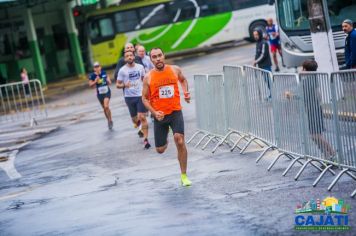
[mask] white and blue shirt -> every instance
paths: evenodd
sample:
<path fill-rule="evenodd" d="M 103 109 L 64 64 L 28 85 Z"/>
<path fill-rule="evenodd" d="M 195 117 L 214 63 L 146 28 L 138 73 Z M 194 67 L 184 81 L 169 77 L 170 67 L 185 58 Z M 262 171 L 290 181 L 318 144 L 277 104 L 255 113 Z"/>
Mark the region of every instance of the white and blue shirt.
<path fill-rule="evenodd" d="M 125 85 L 128 82 L 130 82 L 130 87 L 124 89 L 124 96 L 127 97 L 141 97 L 142 95 L 143 82 L 143 78 L 145 75 L 145 70 L 143 66 L 135 63 L 134 67 L 130 67 L 126 64 L 119 70 L 117 78 L 118 81 L 122 81 Z"/>

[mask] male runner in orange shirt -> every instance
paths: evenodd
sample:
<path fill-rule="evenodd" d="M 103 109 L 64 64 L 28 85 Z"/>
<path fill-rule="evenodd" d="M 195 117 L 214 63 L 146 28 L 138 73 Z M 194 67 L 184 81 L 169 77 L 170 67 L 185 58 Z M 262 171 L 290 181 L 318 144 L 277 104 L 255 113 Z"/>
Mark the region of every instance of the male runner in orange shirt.
<path fill-rule="evenodd" d="M 188 91 L 188 83 L 181 70 L 178 66 L 168 65 L 165 64 L 165 57 L 161 48 L 153 48 L 150 52 L 150 58 L 155 68 L 150 71 L 145 77 L 143 83 L 142 100 L 147 109 L 149 109 L 155 118 L 154 121 L 154 132 L 156 151 L 161 154 L 167 149 L 168 143 L 167 138 L 170 126 L 173 132 L 175 144 L 176 144 L 181 172 L 181 182 L 183 186 L 190 186 L 191 182 L 186 175 L 187 165 L 187 150 L 184 138 L 184 121 L 181 109 L 179 88 L 178 87 L 178 81 L 179 81 L 183 90 L 185 100 L 188 104 L 190 101 L 190 94 Z"/>

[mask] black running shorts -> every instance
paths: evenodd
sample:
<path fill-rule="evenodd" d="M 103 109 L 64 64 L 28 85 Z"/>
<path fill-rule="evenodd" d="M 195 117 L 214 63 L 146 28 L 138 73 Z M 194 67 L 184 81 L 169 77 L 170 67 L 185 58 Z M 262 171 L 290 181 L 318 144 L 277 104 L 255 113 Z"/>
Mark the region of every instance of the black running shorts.
<path fill-rule="evenodd" d="M 166 145 L 167 143 L 167 138 L 169 130 L 169 127 L 171 127 L 173 134 L 177 133 L 182 134 L 184 134 L 184 121 L 182 111 L 174 111 L 174 112 L 168 115 L 166 115 L 162 121 L 158 121 L 155 117 L 154 122 L 154 130 L 155 146 L 157 147 L 161 147 Z"/>
<path fill-rule="evenodd" d="M 101 104 L 102 105 L 103 105 L 105 97 L 106 99 L 107 97 L 110 101 L 111 96 L 111 92 L 110 90 L 105 94 L 97 94 L 97 97 L 99 101 Z"/>
<path fill-rule="evenodd" d="M 147 111 L 147 110 L 144 105 L 142 101 L 142 97 L 141 96 L 139 97 L 125 97 L 125 101 L 129 110 L 131 118 L 132 117 L 136 117 L 137 115 L 137 113 L 146 113 Z"/>

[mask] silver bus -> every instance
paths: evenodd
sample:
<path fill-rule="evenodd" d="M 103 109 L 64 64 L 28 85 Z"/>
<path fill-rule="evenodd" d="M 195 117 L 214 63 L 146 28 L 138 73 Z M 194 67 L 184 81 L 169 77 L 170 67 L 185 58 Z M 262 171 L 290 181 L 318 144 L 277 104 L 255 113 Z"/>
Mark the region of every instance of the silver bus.
<path fill-rule="evenodd" d="M 307 0 L 278 0 L 276 1 L 270 1 L 271 4 L 275 3 L 277 18 L 279 25 L 283 56 L 283 64 L 287 67 L 299 67 L 305 59 L 313 58 L 313 49 L 308 16 Z M 341 25 L 344 19 L 350 19 L 356 22 L 356 0 L 327 0 L 329 13 L 335 44 L 337 56 L 340 65 L 344 63 L 344 52 L 345 36 L 346 36 L 342 30 Z"/>

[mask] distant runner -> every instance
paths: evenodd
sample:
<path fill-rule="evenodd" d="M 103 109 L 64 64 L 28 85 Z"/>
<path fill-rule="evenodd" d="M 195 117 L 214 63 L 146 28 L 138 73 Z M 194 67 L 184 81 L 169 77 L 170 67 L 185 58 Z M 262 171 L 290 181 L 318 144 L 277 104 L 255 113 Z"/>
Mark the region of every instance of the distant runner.
<path fill-rule="evenodd" d="M 269 42 L 272 55 L 274 63 L 276 67 L 275 71 L 278 72 L 280 71 L 279 65 L 277 57 L 277 50 L 280 55 L 282 58 L 282 51 L 280 42 L 280 38 L 278 25 L 275 25 L 272 18 L 268 18 L 267 21 L 266 31 L 268 35 Z"/>
<path fill-rule="evenodd" d="M 149 56 L 146 55 L 146 51 L 144 47 L 144 46 L 139 45 L 137 48 L 137 56 L 140 57 L 143 63 L 143 65 L 145 69 L 146 73 L 150 71 L 150 70 L 154 68 L 154 67 L 149 57 Z"/>
<path fill-rule="evenodd" d="M 187 150 L 184 138 L 184 121 L 181 109 L 179 88 L 178 87 L 178 81 L 180 82 L 184 95 L 185 100 L 188 104 L 190 101 L 190 94 L 188 91 L 188 83 L 181 70 L 178 66 L 169 65 L 165 65 L 165 57 L 161 48 L 153 48 L 150 53 L 150 57 L 155 67 L 145 77 L 143 83 L 143 89 L 142 96 L 143 102 L 146 107 L 154 116 L 154 132 L 156 151 L 161 154 L 167 149 L 168 143 L 167 138 L 170 126 L 174 135 L 174 140 L 177 148 L 179 161 L 181 172 L 181 184 L 184 186 L 190 186 L 191 182 L 186 175 L 187 167 Z"/>
<path fill-rule="evenodd" d="M 114 77 L 116 80 L 119 70 L 126 64 L 125 59 L 123 54 L 121 58 L 119 59 L 114 71 Z M 133 44 L 131 43 L 127 43 L 124 48 L 124 52 L 129 51 L 133 51 L 131 52 L 135 53 L 135 48 Z M 135 54 L 135 59 L 134 59 L 136 64 L 139 64 L 144 65 L 140 57 L 136 55 Z"/>
<path fill-rule="evenodd" d="M 144 67 L 140 64 L 136 64 L 134 60 L 136 55 L 131 51 L 126 51 L 124 54 L 126 64 L 119 70 L 116 85 L 120 89 L 124 89 L 124 93 L 125 101 L 129 110 L 131 118 L 135 128 L 141 124 L 141 129 L 138 134 L 143 136 L 144 140 L 144 148 L 148 150 L 151 146 L 148 140 L 148 125 L 146 117 L 146 109 L 142 102 L 142 81 L 144 77 L 145 73 Z"/>
<path fill-rule="evenodd" d="M 97 93 L 97 97 L 100 103 L 104 110 L 104 113 L 108 121 L 108 127 L 111 131 L 113 127 L 112 115 L 111 117 L 111 111 L 109 107 L 109 104 L 111 96 L 111 91 L 109 87 L 110 84 L 111 86 L 111 81 L 109 77 L 104 70 L 103 71 L 99 63 L 100 62 L 95 62 L 93 66 L 94 68 L 94 72 L 90 74 L 89 79 L 89 86 L 92 87 L 96 86 Z"/>

